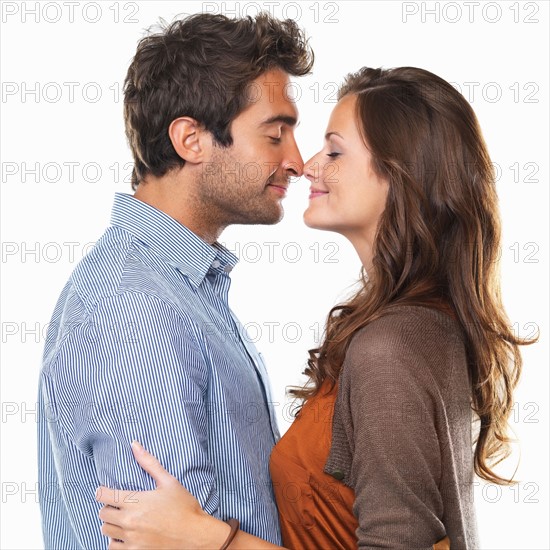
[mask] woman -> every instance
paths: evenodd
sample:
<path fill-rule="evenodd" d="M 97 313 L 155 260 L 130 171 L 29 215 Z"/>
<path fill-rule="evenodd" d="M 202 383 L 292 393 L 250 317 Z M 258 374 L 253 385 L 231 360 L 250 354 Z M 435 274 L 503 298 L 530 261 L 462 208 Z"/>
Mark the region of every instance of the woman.
<path fill-rule="evenodd" d="M 310 202 L 303 218 L 309 227 L 339 232 L 351 241 L 363 265 L 361 288 L 353 298 L 329 312 L 323 345 L 309 352 L 307 386 L 291 392 L 305 402 L 293 425 L 274 448 L 270 465 L 285 548 L 430 548 L 443 539 L 454 549 L 478 547 L 473 500 L 473 473 L 493 483 L 510 484 L 491 468 L 509 454 L 506 427 L 522 365 L 518 345 L 528 343 L 515 337 L 501 303 L 497 268 L 500 228 L 493 168 L 475 116 L 468 102 L 446 81 L 422 69 L 406 67 L 388 70 L 365 68 L 347 77 L 329 122 L 323 149 L 305 164 L 304 175 L 312 182 Z M 136 459 L 157 480 L 158 490 L 138 494 L 125 503 L 126 494 L 102 489 L 99 500 L 108 506 L 100 511 L 104 534 L 126 543 L 111 542 L 110 548 L 276 548 L 203 513 L 195 499 L 138 444 L 134 444 Z"/>

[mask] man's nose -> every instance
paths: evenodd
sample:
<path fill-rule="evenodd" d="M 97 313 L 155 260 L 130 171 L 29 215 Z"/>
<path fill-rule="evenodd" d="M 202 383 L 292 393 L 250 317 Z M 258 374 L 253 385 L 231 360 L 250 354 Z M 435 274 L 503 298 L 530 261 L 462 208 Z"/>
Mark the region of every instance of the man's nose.
<path fill-rule="evenodd" d="M 283 168 L 285 172 L 288 176 L 292 176 L 299 177 L 303 174 L 304 163 L 301 155 L 297 145 L 293 138 L 291 143 L 287 152 L 286 159 L 283 164 Z"/>

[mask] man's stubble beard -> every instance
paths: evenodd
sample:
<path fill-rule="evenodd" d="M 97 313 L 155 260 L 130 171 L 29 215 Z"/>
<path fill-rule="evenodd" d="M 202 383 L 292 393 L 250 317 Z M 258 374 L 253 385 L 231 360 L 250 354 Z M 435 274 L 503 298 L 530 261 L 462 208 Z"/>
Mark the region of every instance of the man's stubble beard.
<path fill-rule="evenodd" d="M 267 186 L 267 181 L 247 180 L 247 176 L 256 173 L 261 167 L 256 170 L 250 167 L 250 163 L 244 165 L 235 158 L 227 148 L 215 147 L 211 161 L 204 167 L 202 172 L 197 178 L 195 187 L 198 201 L 197 208 L 201 210 L 203 219 L 209 223 L 223 227 L 234 224 L 243 224 L 247 225 L 256 224 L 270 225 L 278 223 L 283 218 L 283 208 L 280 201 L 273 198 L 271 189 Z"/>

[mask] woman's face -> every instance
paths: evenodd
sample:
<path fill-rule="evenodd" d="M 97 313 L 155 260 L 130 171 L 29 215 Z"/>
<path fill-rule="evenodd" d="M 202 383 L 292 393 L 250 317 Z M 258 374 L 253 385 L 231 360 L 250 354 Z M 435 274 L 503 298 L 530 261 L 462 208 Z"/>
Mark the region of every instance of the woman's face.
<path fill-rule="evenodd" d="M 304 174 L 311 183 L 309 205 L 304 214 L 304 221 L 308 227 L 338 232 L 357 244 L 365 242 L 372 246 L 378 222 L 384 209 L 388 190 L 388 182 L 376 174 L 371 162 L 371 155 L 364 143 L 356 124 L 356 96 L 352 94 L 343 97 L 334 108 L 329 120 L 323 149 L 304 164 Z"/>

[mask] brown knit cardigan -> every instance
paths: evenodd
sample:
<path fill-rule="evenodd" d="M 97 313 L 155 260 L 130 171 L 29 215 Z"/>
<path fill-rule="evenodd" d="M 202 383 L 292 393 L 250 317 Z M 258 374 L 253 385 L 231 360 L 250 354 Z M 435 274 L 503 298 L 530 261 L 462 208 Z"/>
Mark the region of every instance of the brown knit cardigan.
<path fill-rule="evenodd" d="M 432 549 L 436 542 L 448 536 L 452 550 L 473 549 L 479 547 L 473 499 L 473 463 L 471 394 L 463 335 L 457 322 L 438 310 L 416 306 L 397 306 L 356 333 L 350 345 L 341 372 L 333 421 L 332 446 L 324 471 L 355 490 L 354 513 L 358 520 L 358 547 L 362 549 L 381 548 Z"/>

